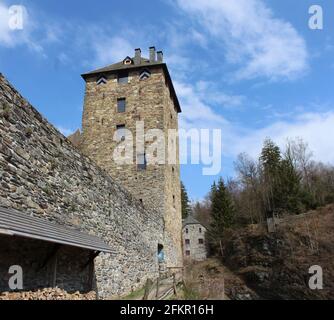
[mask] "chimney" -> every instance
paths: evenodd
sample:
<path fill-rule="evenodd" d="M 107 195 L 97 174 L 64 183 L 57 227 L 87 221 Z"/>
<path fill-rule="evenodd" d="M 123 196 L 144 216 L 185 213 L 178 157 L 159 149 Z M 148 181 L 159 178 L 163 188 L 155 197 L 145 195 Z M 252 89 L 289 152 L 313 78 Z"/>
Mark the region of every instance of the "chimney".
<path fill-rule="evenodd" d="M 157 54 L 157 61 L 159 62 L 163 62 L 163 52 L 162 51 L 158 51 Z"/>
<path fill-rule="evenodd" d="M 137 65 L 141 63 L 141 50 L 142 49 L 139 48 L 135 49 L 135 51 L 134 64 Z"/>
<path fill-rule="evenodd" d="M 156 50 L 154 46 L 149 48 L 150 58 L 149 58 L 151 63 L 156 61 Z"/>

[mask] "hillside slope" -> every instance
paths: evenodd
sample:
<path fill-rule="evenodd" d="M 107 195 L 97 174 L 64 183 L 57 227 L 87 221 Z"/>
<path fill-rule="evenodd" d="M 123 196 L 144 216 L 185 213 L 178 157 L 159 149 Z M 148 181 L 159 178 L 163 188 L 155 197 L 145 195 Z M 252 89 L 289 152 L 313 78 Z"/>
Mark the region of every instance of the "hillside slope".
<path fill-rule="evenodd" d="M 237 230 L 226 236 L 224 243 L 224 263 L 230 270 L 243 277 L 247 284 L 251 288 L 263 299 L 334 299 L 334 204 L 299 216 L 293 216 L 283 220 L 279 225 L 274 233 L 268 233 L 265 226 L 255 225 L 242 229 Z M 310 290 L 308 283 L 311 275 L 308 271 L 312 265 L 320 265 L 323 270 L 323 290 Z"/>

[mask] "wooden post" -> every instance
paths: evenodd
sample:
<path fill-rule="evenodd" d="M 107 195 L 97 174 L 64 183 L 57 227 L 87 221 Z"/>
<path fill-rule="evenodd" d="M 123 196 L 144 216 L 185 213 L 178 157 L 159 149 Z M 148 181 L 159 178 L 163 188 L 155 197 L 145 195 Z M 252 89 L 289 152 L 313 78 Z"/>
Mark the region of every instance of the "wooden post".
<path fill-rule="evenodd" d="M 95 268 L 94 264 L 94 260 L 92 260 L 89 265 L 88 278 L 88 287 L 89 291 L 93 291 L 94 274 L 94 270 Z"/>
<path fill-rule="evenodd" d="M 223 254 L 223 249 L 222 242 L 220 239 L 220 243 L 219 241 L 220 245 L 220 247 L 222 258 L 224 257 Z"/>
<path fill-rule="evenodd" d="M 173 286 L 174 294 L 177 298 L 177 294 L 176 279 L 176 275 L 177 274 L 173 273 Z"/>
<path fill-rule="evenodd" d="M 153 283 L 151 279 L 147 279 L 145 286 L 145 290 L 143 298 L 143 300 L 148 300 L 149 295 L 151 287 Z"/>
<path fill-rule="evenodd" d="M 52 288 L 55 288 L 56 287 L 57 275 L 57 254 L 58 256 L 57 251 L 56 253 L 53 260 L 53 267 L 52 282 Z"/>
<path fill-rule="evenodd" d="M 158 300 L 159 294 L 159 278 L 157 278 L 157 282 L 156 293 L 156 297 Z"/>

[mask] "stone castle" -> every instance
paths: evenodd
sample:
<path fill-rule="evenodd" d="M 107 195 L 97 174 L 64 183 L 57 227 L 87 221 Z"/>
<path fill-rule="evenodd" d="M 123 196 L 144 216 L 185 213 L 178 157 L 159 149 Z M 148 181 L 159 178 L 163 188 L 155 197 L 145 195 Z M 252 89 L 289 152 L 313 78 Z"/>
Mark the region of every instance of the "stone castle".
<path fill-rule="evenodd" d="M 136 49 L 134 58 L 125 57 L 123 61 L 83 75 L 86 82 L 86 89 L 84 105 L 81 146 L 82 151 L 110 174 L 118 182 L 131 192 L 145 206 L 152 206 L 159 210 L 164 218 L 165 230 L 169 235 L 173 242 L 165 246 L 167 266 L 182 266 L 181 235 L 182 224 L 181 217 L 181 202 L 179 152 L 178 140 L 172 141 L 175 145 L 176 161 L 171 164 L 166 163 L 169 149 L 168 129 L 178 130 L 178 115 L 181 111 L 179 103 L 166 65 L 163 61 L 163 53 L 152 47 L 150 49 L 149 59 L 142 58 L 140 49 Z M 142 123 L 144 131 L 159 129 L 163 131 L 165 143 L 163 153 L 165 157 L 161 163 L 150 163 L 149 159 L 155 157 L 147 150 L 152 141 L 142 141 L 137 126 Z M 129 130 L 137 144 L 131 147 L 130 164 L 118 164 L 113 158 L 113 152 L 119 143 L 112 138 L 118 129 L 121 136 L 125 130 Z M 152 154 L 158 150 L 151 150 Z"/>
<path fill-rule="evenodd" d="M 8 290 L 8 268 L 12 265 L 22 265 L 24 276 L 24 290 L 33 290 L 44 287 L 57 286 L 69 291 L 86 291 L 94 289 L 101 298 L 119 297 L 143 286 L 147 279 L 157 279 L 160 269 L 158 253 L 163 248 L 167 270 L 176 270 L 183 265 L 181 232 L 180 173 L 178 156 L 175 163 L 150 163 L 148 149 L 149 141 L 143 141 L 145 149 L 133 150 L 133 163 L 123 165 L 113 162 L 112 155 L 117 142 L 113 140 L 115 133 L 120 136 L 120 143 L 127 139 L 124 134 L 126 128 L 135 135 L 136 122 L 143 122 L 145 130 L 160 129 L 167 135 L 168 128 L 177 129 L 180 108 L 167 67 L 162 58 L 162 52 L 156 52 L 152 46 L 149 59 L 142 58 L 138 48 L 133 58 L 127 57 L 120 63 L 83 75 L 86 85 L 82 134 L 76 135 L 79 150 L 56 129 L 0 74 L 0 292 Z M 175 138 L 174 143 L 178 152 L 178 142 Z"/>

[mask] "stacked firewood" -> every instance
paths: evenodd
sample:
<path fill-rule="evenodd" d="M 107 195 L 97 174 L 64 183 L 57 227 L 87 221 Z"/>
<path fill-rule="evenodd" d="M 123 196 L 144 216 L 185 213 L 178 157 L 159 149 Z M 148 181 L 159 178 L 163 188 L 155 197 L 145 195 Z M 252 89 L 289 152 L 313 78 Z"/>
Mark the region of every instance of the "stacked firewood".
<path fill-rule="evenodd" d="M 96 300 L 96 292 L 93 291 L 88 293 L 83 294 L 78 291 L 74 293 L 69 293 L 59 288 L 43 288 L 45 289 L 40 289 L 36 291 L 12 292 L 4 292 L 0 293 L 0 300 Z"/>

